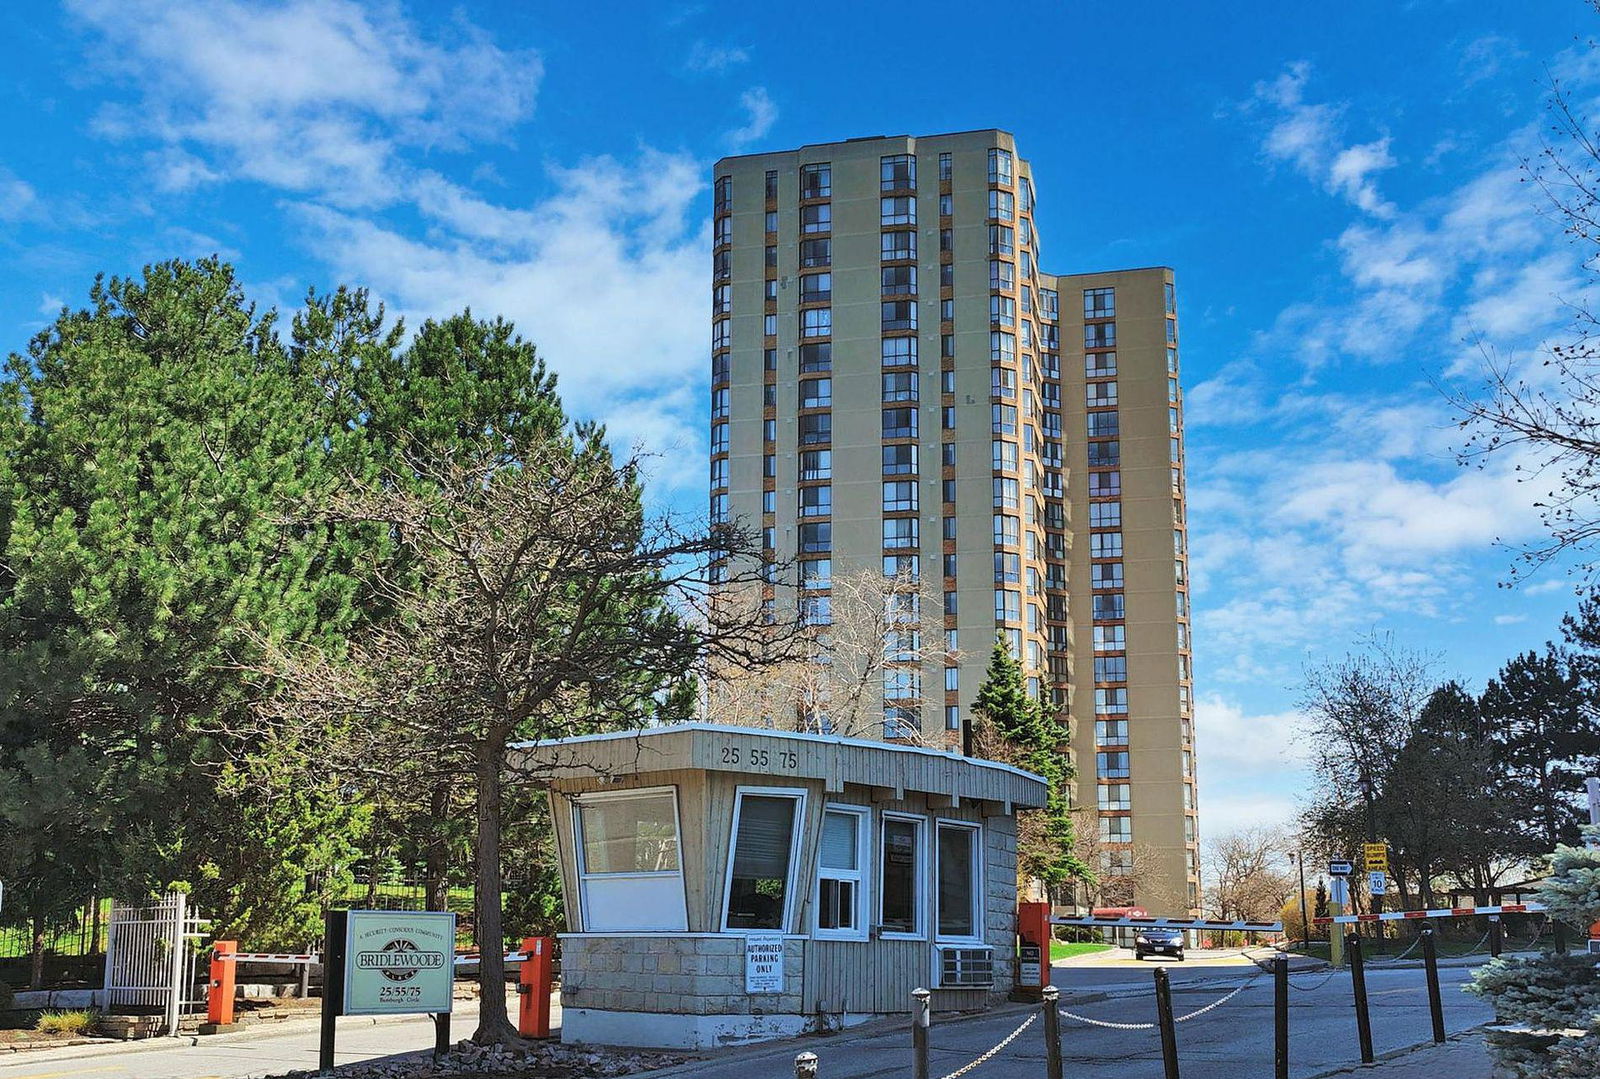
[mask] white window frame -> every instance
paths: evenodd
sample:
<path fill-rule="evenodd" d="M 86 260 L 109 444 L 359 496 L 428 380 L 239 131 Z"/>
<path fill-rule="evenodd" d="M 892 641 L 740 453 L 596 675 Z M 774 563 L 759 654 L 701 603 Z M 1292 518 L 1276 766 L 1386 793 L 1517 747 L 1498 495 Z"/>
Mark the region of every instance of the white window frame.
<path fill-rule="evenodd" d="M 683 870 L 683 834 L 677 785 L 667 785 L 589 792 L 573 795 L 569 804 L 574 845 L 574 866 L 576 870 L 581 925 L 584 932 L 609 932 L 613 930 L 595 930 L 591 928 L 588 893 L 588 884 L 591 879 L 613 880 L 676 877 L 684 916 L 682 929 L 625 930 L 631 932 L 681 933 L 687 930 L 687 900 Z M 678 869 L 673 875 L 663 872 L 637 873 L 589 873 L 586 866 L 584 829 L 581 814 L 583 805 L 602 801 L 664 794 L 672 798 Z"/>
<path fill-rule="evenodd" d="M 965 830 L 971 833 L 973 864 L 972 922 L 974 934 L 961 936 L 942 934 L 939 929 L 939 911 L 931 911 L 930 927 L 936 942 L 986 944 L 984 935 L 985 921 L 984 829 L 980 823 L 964 820 L 940 817 L 935 819 L 932 848 L 933 856 L 929 868 L 933 906 L 937 906 L 938 892 L 938 829 L 951 828 Z"/>
<path fill-rule="evenodd" d="M 874 864 L 878 871 L 876 902 L 874 908 L 877 914 L 877 935 L 880 940 L 926 940 L 928 921 L 928 884 L 930 868 L 928 819 L 920 814 L 886 811 L 881 814 L 876 840 Z M 912 875 L 913 889 L 914 930 L 910 932 L 883 929 L 881 876 L 886 848 L 883 838 L 884 825 L 892 821 L 913 824 L 916 828 L 915 852 L 917 861 Z"/>
<path fill-rule="evenodd" d="M 803 788 L 749 786 L 739 785 L 735 789 L 734 811 L 728 838 L 728 849 L 725 867 L 720 933 L 742 935 L 779 933 L 789 935 L 793 915 L 801 841 L 806 829 L 806 817 L 807 791 Z M 728 923 L 729 905 L 739 823 L 745 795 L 789 797 L 797 802 L 784 895 L 785 901 L 780 926 L 775 929 L 729 928 Z"/>
<path fill-rule="evenodd" d="M 823 803 L 823 824 L 829 812 L 847 814 L 856 818 L 857 869 L 852 873 L 823 867 L 821 861 L 821 833 L 819 829 L 817 865 L 812 898 L 813 920 L 812 935 L 814 939 L 863 941 L 869 939 L 869 912 L 874 909 L 871 900 L 871 868 L 875 864 L 870 833 L 871 807 L 841 803 Z M 839 880 L 852 880 L 855 884 L 855 929 L 825 929 L 820 926 L 821 900 L 821 883 L 824 876 Z"/>

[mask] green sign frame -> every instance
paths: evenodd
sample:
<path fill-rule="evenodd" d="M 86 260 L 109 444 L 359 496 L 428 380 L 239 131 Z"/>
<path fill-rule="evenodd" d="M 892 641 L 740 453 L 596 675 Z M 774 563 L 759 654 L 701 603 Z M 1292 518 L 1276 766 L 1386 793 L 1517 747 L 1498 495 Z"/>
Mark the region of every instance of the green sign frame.
<path fill-rule="evenodd" d="M 453 1011 L 453 997 L 456 914 L 447 912 L 349 910 L 345 927 L 344 979 L 342 1015 L 368 1015 L 430 1013 L 443 1016 Z"/>

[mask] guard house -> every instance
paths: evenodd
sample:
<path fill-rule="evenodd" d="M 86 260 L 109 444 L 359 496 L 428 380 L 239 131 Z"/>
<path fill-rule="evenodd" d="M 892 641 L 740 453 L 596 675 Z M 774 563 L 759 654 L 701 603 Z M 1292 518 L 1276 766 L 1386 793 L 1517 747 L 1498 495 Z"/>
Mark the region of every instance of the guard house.
<path fill-rule="evenodd" d="M 525 744 L 511 750 L 521 766 L 541 770 L 548 778 L 569 931 L 562 936 L 562 1032 L 568 1042 L 698 1048 L 774 1038 L 910 1010 L 915 987 L 931 988 L 935 1010 L 981 1009 L 1014 988 L 1017 811 L 1044 805 L 1047 784 L 1035 775 L 1006 765 L 927 748 L 740 727 L 687 725 Z"/>

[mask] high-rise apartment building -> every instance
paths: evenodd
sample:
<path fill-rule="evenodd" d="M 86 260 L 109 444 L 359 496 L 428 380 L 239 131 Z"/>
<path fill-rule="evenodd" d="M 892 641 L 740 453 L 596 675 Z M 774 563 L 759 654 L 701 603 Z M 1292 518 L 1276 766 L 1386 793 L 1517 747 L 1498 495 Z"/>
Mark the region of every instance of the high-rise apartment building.
<path fill-rule="evenodd" d="M 773 607 L 793 605 L 813 624 L 839 617 L 834 586 L 846 573 L 917 577 L 921 603 L 943 610 L 944 646 L 889 657 L 874 693 L 874 735 L 957 747 L 998 632 L 1022 663 L 1030 687 L 1071 710 L 1079 805 L 1096 806 L 1105 901 L 1168 911 L 1199 905 L 1181 392 L 1173 274 L 1165 267 L 1058 276 L 1043 272 L 1032 172 L 1006 131 L 983 130 L 927 137 L 876 137 L 724 159 L 715 166 L 710 470 L 712 517 L 757 526 L 775 569 L 764 588 Z M 810 720 L 826 730 L 826 704 Z"/>

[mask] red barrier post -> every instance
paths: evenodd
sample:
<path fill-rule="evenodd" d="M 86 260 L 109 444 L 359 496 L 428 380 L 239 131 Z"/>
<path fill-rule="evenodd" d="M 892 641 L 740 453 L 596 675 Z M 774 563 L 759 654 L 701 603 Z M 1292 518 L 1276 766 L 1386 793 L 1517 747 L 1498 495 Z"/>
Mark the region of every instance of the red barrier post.
<path fill-rule="evenodd" d="M 535 1038 L 549 1038 L 551 1030 L 551 1003 L 553 988 L 553 956 L 555 942 L 553 938 L 529 937 L 522 940 L 522 951 L 525 957 L 520 973 L 518 990 L 520 999 L 518 1029 L 521 1036 Z"/>
<path fill-rule="evenodd" d="M 222 957 L 237 953 L 237 941 L 214 941 L 210 966 L 207 999 L 207 1012 L 208 1024 L 217 1027 L 224 1027 L 233 1024 L 236 992 L 236 961 Z"/>
<path fill-rule="evenodd" d="M 1051 939 L 1050 904 L 1043 902 L 1024 902 L 1018 904 L 1018 934 L 1020 941 L 1017 987 L 1019 992 L 1038 1000 L 1044 988 L 1050 984 L 1050 945 Z"/>

